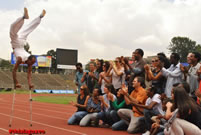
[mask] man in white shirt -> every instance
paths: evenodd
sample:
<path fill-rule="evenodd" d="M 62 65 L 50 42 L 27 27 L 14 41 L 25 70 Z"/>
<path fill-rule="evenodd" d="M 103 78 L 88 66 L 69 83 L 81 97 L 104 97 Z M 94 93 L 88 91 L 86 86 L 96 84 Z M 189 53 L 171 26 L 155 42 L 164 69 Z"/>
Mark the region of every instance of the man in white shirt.
<path fill-rule="evenodd" d="M 144 135 L 148 135 L 150 134 L 149 130 L 150 132 L 152 122 L 151 119 L 152 116 L 155 116 L 159 114 L 164 115 L 164 113 L 162 109 L 162 105 L 161 98 L 160 94 L 157 93 L 157 89 L 154 87 L 147 89 L 147 96 L 149 97 L 146 101 L 145 105 L 137 104 L 134 102 L 132 102 L 134 106 L 142 108 L 144 108 L 143 114 L 144 112 L 144 117 L 140 120 L 144 119 L 146 125 L 147 131 Z"/>
<path fill-rule="evenodd" d="M 196 52 L 192 52 L 188 54 L 187 61 L 190 66 L 189 65 L 189 69 L 188 69 L 183 66 L 180 67 L 182 71 L 186 77 L 186 82 L 189 84 L 190 88 L 190 92 L 191 96 L 195 96 L 195 90 L 198 89 L 199 85 L 198 76 L 197 72 L 200 68 L 201 64 L 199 62 L 201 58 L 200 53 Z"/>
<path fill-rule="evenodd" d="M 173 85 L 173 84 L 177 83 L 181 83 L 182 81 L 182 73 L 180 69 L 180 61 L 179 63 L 180 58 L 179 54 L 175 53 L 172 53 L 170 57 L 171 66 L 167 69 L 166 69 L 163 67 L 161 71 L 163 76 L 165 76 L 167 79 L 165 90 L 165 92 L 166 96 L 170 98 L 171 96 L 171 92 Z"/>
<path fill-rule="evenodd" d="M 47 11 L 43 10 L 40 16 L 35 19 L 28 25 L 21 30 L 22 27 L 24 23 L 24 19 L 29 19 L 28 11 L 27 8 L 24 8 L 24 15 L 16 20 L 11 26 L 10 29 L 10 34 L 11 42 L 14 54 L 16 58 L 16 63 L 13 70 L 13 74 L 14 88 L 21 88 L 21 86 L 18 81 L 16 76 L 16 72 L 20 64 L 27 64 L 28 66 L 28 84 L 30 89 L 34 87 L 33 86 L 31 83 L 31 76 L 32 66 L 35 62 L 36 60 L 35 56 L 29 54 L 24 48 L 27 42 L 26 41 L 28 35 L 40 24 L 41 18 L 43 18 L 45 16 L 46 12 Z"/>

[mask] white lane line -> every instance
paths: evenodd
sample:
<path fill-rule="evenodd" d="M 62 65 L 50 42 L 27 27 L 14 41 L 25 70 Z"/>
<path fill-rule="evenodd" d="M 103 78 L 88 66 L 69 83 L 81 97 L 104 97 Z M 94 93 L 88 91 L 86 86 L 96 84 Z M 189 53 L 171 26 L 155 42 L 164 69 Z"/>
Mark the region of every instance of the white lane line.
<path fill-rule="evenodd" d="M 66 119 L 58 117 L 47 115 L 42 114 L 38 113 L 33 113 L 32 111 L 32 114 L 38 115 L 46 117 L 54 118 L 54 119 L 67 120 L 67 117 Z M 17 109 L 14 109 L 14 111 L 24 112 L 27 113 L 31 113 L 29 111 L 25 111 Z M 4 107 L 0 106 L 0 108 L 5 108 L 9 110 L 11 109 L 7 107 Z"/>
<path fill-rule="evenodd" d="M 42 107 L 44 107 L 49 106 L 47 108 L 51 108 L 58 109 L 58 108 L 63 112 L 64 111 L 68 111 L 68 109 L 61 109 L 63 108 L 67 108 L 74 109 L 75 107 L 70 105 L 66 105 L 58 104 L 58 106 L 50 106 L 52 104 L 38 102 L 33 100 L 35 102 L 31 102 L 33 103 L 33 106 L 43 106 L 40 104 L 46 105 Z M 29 104 L 28 100 L 26 101 L 19 100 L 15 100 L 16 103 L 18 103 L 19 106 L 20 105 L 24 106 L 28 104 L 28 106 Z M 9 101 L 7 100 L 1 100 L 5 103 L 11 103 L 6 101 Z M 20 101 L 21 102 L 26 102 L 27 104 L 19 103 L 18 102 Z"/>
<path fill-rule="evenodd" d="M 4 131 L 8 133 L 8 130 L 4 129 L 5 128 L 0 128 L 0 130 Z"/>
<path fill-rule="evenodd" d="M 48 127 L 49 127 L 61 130 L 73 133 L 81 135 L 87 135 L 87 134 L 72 130 L 58 127 L 46 124 L 34 121 L 31 122 L 34 123 Z M 20 120 L 23 120 L 29 122 L 31 121 L 29 120 L 14 116 L 12 117 Z M 11 116 L 3 113 L 0 113 L 0 115 L 6 116 L 9 117 Z"/>
<path fill-rule="evenodd" d="M 5 131 L 7 134 L 8 132 L 9 131 L 3 128 L 0 128 L 0 130 Z M 17 135 L 19 134 L 15 134 L 13 135 Z"/>
<path fill-rule="evenodd" d="M 35 111 L 35 109 L 38 110 L 48 111 L 57 113 L 66 114 L 73 114 L 69 112 L 64 112 L 56 111 L 45 109 L 44 109 L 33 107 L 34 109 Z M 15 103 L 15 106 L 23 106 L 24 108 L 24 105 L 16 105 Z M 4 102 L 5 103 L 0 102 L 0 104 L 4 104 L 9 105 L 7 104 Z M 11 107 L 11 103 L 8 102 L 10 105 Z M 41 105 L 41 107 L 42 107 L 42 106 Z"/>

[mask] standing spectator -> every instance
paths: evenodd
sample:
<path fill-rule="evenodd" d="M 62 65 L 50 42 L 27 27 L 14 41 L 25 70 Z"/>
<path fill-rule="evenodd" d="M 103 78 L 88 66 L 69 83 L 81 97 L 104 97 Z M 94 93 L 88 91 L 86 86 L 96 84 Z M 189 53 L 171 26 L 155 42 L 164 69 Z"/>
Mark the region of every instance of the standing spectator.
<path fill-rule="evenodd" d="M 121 64 L 121 62 L 120 64 L 121 60 L 118 56 L 115 60 L 115 63 L 111 62 L 110 63 L 110 67 L 107 73 L 107 77 L 108 76 L 112 77 L 112 83 L 115 89 L 114 94 L 116 95 L 118 91 L 121 87 L 121 85 L 126 81 L 124 80 L 123 79 L 124 69 Z"/>
<path fill-rule="evenodd" d="M 98 58 L 96 66 L 97 67 L 96 71 L 98 72 L 99 75 L 102 71 L 103 73 L 103 65 L 104 61 L 101 59 L 100 61 Z"/>
<path fill-rule="evenodd" d="M 98 72 L 96 72 L 96 66 L 94 62 L 91 62 L 89 65 L 89 72 L 84 72 L 84 74 L 81 80 L 82 84 L 84 81 L 87 86 L 91 95 L 93 93 L 93 89 L 98 87 Z"/>
<path fill-rule="evenodd" d="M 163 52 L 159 53 L 156 55 L 159 56 L 161 58 L 162 56 L 162 58 L 161 60 L 160 58 L 161 62 L 163 62 L 164 68 L 168 69 L 171 65 L 170 61 L 169 60 Z"/>
<path fill-rule="evenodd" d="M 135 77 L 135 78 L 133 82 L 133 86 L 135 90 L 129 95 L 128 93 L 128 89 L 125 85 L 123 86 L 121 91 L 124 95 L 125 100 L 127 105 L 133 103 L 131 102 L 135 102 L 139 104 L 143 104 L 144 105 L 147 98 L 146 90 L 141 86 L 144 84 L 144 78 L 140 77 Z M 135 106 L 133 106 L 133 110 L 127 109 L 122 109 L 118 110 L 118 114 L 122 120 L 123 119 L 126 123 L 128 126 L 129 124 L 127 131 L 130 133 L 136 133 L 136 128 L 139 123 L 139 118 L 143 116 L 143 109 L 141 109 Z"/>
<path fill-rule="evenodd" d="M 102 71 L 99 75 L 99 84 L 101 87 L 101 94 L 102 94 L 106 93 L 104 91 L 105 84 L 108 84 L 112 82 L 111 77 L 109 77 L 107 76 L 107 72 L 110 66 L 109 62 L 107 61 L 103 63 L 103 73 Z"/>
<path fill-rule="evenodd" d="M 156 88 L 157 89 L 157 93 L 161 94 L 164 93 L 165 85 L 165 80 L 166 80 L 164 76 L 162 76 L 161 68 L 162 66 L 162 62 L 160 61 L 160 57 L 162 56 L 160 56 L 156 57 L 153 61 L 153 65 L 154 63 L 155 67 L 152 71 L 151 68 L 147 65 L 145 65 L 145 69 L 147 76 L 148 80 L 152 80 L 152 86 Z"/>
<path fill-rule="evenodd" d="M 86 111 L 87 103 L 89 98 L 88 93 L 88 87 L 87 89 L 86 85 L 84 85 L 80 87 L 80 93 L 77 98 L 77 103 L 73 103 L 73 101 L 71 104 L 76 107 L 77 107 L 77 112 L 71 116 L 72 117 L 68 120 L 68 124 L 71 125 L 75 124 L 79 124 L 80 120 L 86 115 L 87 115 L 87 109 Z"/>
<path fill-rule="evenodd" d="M 184 66 L 180 65 L 182 66 L 180 66 L 183 73 L 186 74 L 187 78 L 186 79 L 187 83 L 189 83 L 190 87 L 190 93 L 192 97 L 195 97 L 195 90 L 199 88 L 199 84 L 198 75 L 197 73 L 201 66 L 200 62 L 199 64 L 200 58 L 200 54 L 197 52 L 191 52 L 193 53 L 189 53 L 188 56 L 188 64 L 190 65 L 189 68 L 189 69 L 184 68 Z"/>
<path fill-rule="evenodd" d="M 144 69 L 145 61 L 143 59 L 144 51 L 141 49 L 137 49 L 133 52 L 132 56 L 135 61 L 132 65 L 129 64 L 127 59 L 125 62 L 125 64 L 127 64 L 129 68 L 130 69 L 126 71 L 129 72 L 130 72 L 130 76 L 128 84 L 128 90 L 130 94 L 133 89 L 132 84 L 132 83 L 135 77 L 139 76 L 145 78 L 145 74 Z"/>
<path fill-rule="evenodd" d="M 83 76 L 83 72 L 84 74 L 83 70 L 82 65 L 81 63 L 77 63 L 76 66 L 76 70 L 75 83 L 77 87 L 78 85 L 78 89 L 77 93 L 80 94 L 80 88 L 83 84 L 81 81 L 81 80 Z"/>
<path fill-rule="evenodd" d="M 161 71 L 163 76 L 165 76 L 167 79 L 165 90 L 165 93 L 167 97 L 171 97 L 171 92 L 173 85 L 173 84 L 177 83 L 181 83 L 182 81 L 182 73 L 180 69 L 180 61 L 179 63 L 180 58 L 179 54 L 175 53 L 172 53 L 170 57 L 170 60 L 171 64 L 170 68 L 167 69 L 163 67 Z"/>

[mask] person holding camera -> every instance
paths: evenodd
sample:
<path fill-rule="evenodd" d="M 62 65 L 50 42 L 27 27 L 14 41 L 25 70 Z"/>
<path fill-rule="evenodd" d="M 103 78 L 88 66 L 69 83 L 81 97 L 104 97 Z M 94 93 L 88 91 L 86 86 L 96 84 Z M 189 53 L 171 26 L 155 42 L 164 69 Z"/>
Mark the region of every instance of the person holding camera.
<path fill-rule="evenodd" d="M 84 81 L 87 86 L 89 90 L 90 94 L 92 94 L 95 87 L 96 89 L 98 86 L 98 81 L 99 75 L 98 77 L 98 72 L 96 72 L 96 66 L 94 62 L 90 62 L 89 67 L 89 72 L 84 72 L 83 76 L 81 80 L 81 83 L 84 83 Z"/>

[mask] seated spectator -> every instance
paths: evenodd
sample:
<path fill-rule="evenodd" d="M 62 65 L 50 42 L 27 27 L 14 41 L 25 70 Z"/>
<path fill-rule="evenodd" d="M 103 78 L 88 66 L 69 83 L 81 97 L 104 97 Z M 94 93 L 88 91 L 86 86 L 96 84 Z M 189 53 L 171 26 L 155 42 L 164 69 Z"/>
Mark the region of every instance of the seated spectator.
<path fill-rule="evenodd" d="M 163 128 L 159 125 L 165 125 L 163 124 L 167 123 L 167 120 L 164 113 L 163 115 L 160 114 L 156 116 L 154 116 L 151 118 L 154 123 L 152 125 L 150 132 L 151 135 L 157 135 L 155 134 L 160 135 L 164 135 L 164 128 Z M 165 112 L 167 108 L 166 109 L 166 105 L 168 102 L 172 102 L 172 100 L 167 98 L 164 98 L 162 101 L 162 110 Z"/>
<path fill-rule="evenodd" d="M 195 94 L 197 97 L 197 103 L 200 107 L 201 105 L 201 92 L 198 88 L 195 93 Z"/>
<path fill-rule="evenodd" d="M 201 135 L 201 130 L 195 125 L 183 119 L 177 118 L 173 121 L 173 122 L 169 130 L 167 131 L 165 128 L 164 133 L 166 135 Z"/>
<path fill-rule="evenodd" d="M 77 98 L 77 103 L 73 103 L 73 101 L 71 104 L 76 107 L 77 107 L 77 112 L 71 116 L 69 120 L 68 119 L 68 124 L 71 125 L 75 124 L 79 124 L 80 120 L 86 115 L 87 115 L 87 109 L 86 111 L 87 103 L 89 98 L 88 93 L 88 89 L 86 85 L 82 85 L 80 88 L 80 93 Z"/>
<path fill-rule="evenodd" d="M 87 110 L 88 114 L 82 118 L 82 120 L 80 122 L 80 126 L 85 126 L 89 125 L 89 123 L 93 120 L 95 121 L 97 117 L 97 115 L 101 110 L 101 101 L 99 99 L 99 91 L 98 89 L 94 89 L 93 92 L 92 97 L 90 97 L 87 103 Z"/>
<path fill-rule="evenodd" d="M 100 99 L 102 104 L 102 111 L 98 113 L 97 117 L 98 119 L 103 121 L 103 124 L 107 124 L 112 125 L 113 123 L 113 121 L 111 120 L 110 113 L 111 109 L 112 111 L 111 107 L 113 106 L 110 106 L 110 101 L 115 100 L 116 100 L 116 96 L 110 92 L 113 92 L 114 90 L 114 88 L 112 84 L 106 84 L 104 88 L 104 92 L 105 94 L 101 97 L 100 95 Z"/>
<path fill-rule="evenodd" d="M 166 116 L 168 118 L 170 118 L 172 115 L 172 108 L 174 109 L 178 108 L 179 110 L 178 119 L 176 119 L 173 123 L 171 127 L 170 133 L 172 134 L 179 135 L 200 135 L 201 133 L 201 113 L 200 108 L 194 101 L 186 92 L 183 87 L 175 87 L 177 88 L 173 88 L 172 96 L 173 100 L 173 104 L 172 104 L 168 102 L 166 106 L 167 107 Z"/>
<path fill-rule="evenodd" d="M 149 97 L 146 101 L 145 105 L 139 104 L 135 103 L 137 102 L 132 102 L 133 105 L 137 107 L 144 108 L 144 115 L 143 119 L 145 120 L 146 128 L 147 128 L 147 132 L 144 134 L 142 135 L 147 135 L 147 134 L 149 135 L 150 134 L 149 130 L 150 132 L 152 122 L 151 119 L 152 116 L 155 116 L 159 114 L 164 115 L 164 113 L 162 109 L 162 103 L 160 98 L 162 97 L 157 93 L 157 89 L 154 87 L 153 87 L 147 90 L 147 96 Z"/>
<path fill-rule="evenodd" d="M 112 104 L 114 111 L 113 109 L 110 113 L 110 116 L 112 119 L 114 123 L 112 126 L 112 130 L 126 130 L 128 127 L 126 123 L 122 120 L 120 118 L 118 115 L 117 111 L 122 108 L 127 108 L 127 106 L 125 102 L 123 94 L 121 94 L 121 90 L 117 92 L 117 98 L 115 101 L 114 97 L 111 101 L 111 106 Z"/>
<path fill-rule="evenodd" d="M 190 86 L 187 82 L 183 81 L 177 86 L 180 86 L 184 88 L 188 95 L 189 93 L 190 95 Z"/>
<path fill-rule="evenodd" d="M 135 77 L 134 82 L 133 80 L 133 85 L 134 89 L 130 95 L 128 93 L 128 88 L 124 85 L 122 85 L 121 93 L 122 92 L 124 96 L 124 98 L 125 100 L 127 105 L 133 103 L 131 102 L 135 102 L 139 104 L 145 104 L 147 97 L 146 91 L 142 86 L 144 83 L 144 78 L 140 77 Z M 136 133 L 137 131 L 136 127 L 138 126 L 139 122 L 138 120 L 143 116 L 143 109 L 138 108 L 140 107 L 133 106 L 133 110 L 127 109 L 119 109 L 118 111 L 118 115 L 119 115 L 121 119 L 125 121 L 128 126 L 129 124 L 127 131 L 130 133 Z"/>

